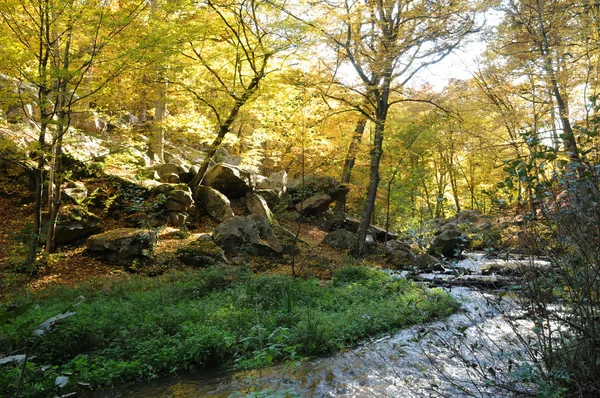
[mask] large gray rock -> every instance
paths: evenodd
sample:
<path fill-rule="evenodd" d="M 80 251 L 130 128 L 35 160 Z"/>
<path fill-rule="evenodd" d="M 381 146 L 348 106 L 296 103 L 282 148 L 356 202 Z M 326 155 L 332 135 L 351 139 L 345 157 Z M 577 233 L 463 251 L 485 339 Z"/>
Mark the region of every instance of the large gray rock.
<path fill-rule="evenodd" d="M 255 214 L 267 218 L 271 223 L 274 217 L 265 199 L 261 196 L 255 193 L 251 193 L 246 200 L 246 204 L 251 214 Z"/>
<path fill-rule="evenodd" d="M 55 243 L 60 244 L 72 242 L 88 237 L 101 231 L 101 219 L 98 217 L 79 206 L 62 206 L 57 222 L 55 233 Z"/>
<path fill-rule="evenodd" d="M 285 193 L 287 189 L 288 176 L 286 171 L 283 170 L 279 172 L 273 173 L 268 177 L 261 180 L 256 186 L 257 190 L 269 190 L 275 192 L 279 197 Z"/>
<path fill-rule="evenodd" d="M 416 255 L 414 254 L 409 246 L 401 243 L 399 243 L 389 254 L 386 260 L 388 264 L 390 264 L 399 269 L 405 269 L 410 267 L 414 265 L 416 260 Z"/>
<path fill-rule="evenodd" d="M 322 193 L 313 196 L 295 205 L 295 210 L 305 215 L 318 215 L 324 213 L 328 209 L 330 204 L 333 202 L 333 198 L 327 194 Z"/>
<path fill-rule="evenodd" d="M 154 166 L 150 170 L 156 171 L 159 175 L 160 179 L 165 182 L 169 182 L 169 178 L 173 179 L 173 174 L 178 176 L 188 171 L 181 166 L 176 164 L 170 163 L 161 163 L 163 164 L 158 164 Z"/>
<path fill-rule="evenodd" d="M 436 256 L 443 256 L 447 258 L 452 258 L 459 257 L 467 242 L 467 240 L 457 226 L 453 224 L 446 224 L 441 233 L 434 238 L 427 252 L 428 254 Z"/>
<path fill-rule="evenodd" d="M 283 248 L 275 236 L 269 222 L 266 218 L 256 215 L 252 215 L 247 217 L 235 216 L 221 223 L 213 232 L 213 238 L 217 244 L 221 247 L 228 253 L 246 253 L 254 255 L 278 255 L 283 252 Z"/>
<path fill-rule="evenodd" d="M 220 221 L 224 221 L 234 216 L 229 199 L 225 195 L 211 187 L 200 185 L 197 189 L 195 195 L 196 199 L 199 203 L 199 206 L 203 207 L 209 215 Z"/>
<path fill-rule="evenodd" d="M 205 175 L 203 182 L 204 185 L 214 188 L 231 199 L 242 197 L 254 189 L 254 176 L 250 171 L 234 166 L 220 163 L 210 168 Z"/>
<path fill-rule="evenodd" d="M 165 206 L 168 211 L 177 212 L 186 212 L 189 208 L 194 202 L 191 193 L 189 189 L 184 190 L 180 189 L 176 189 L 167 193 L 167 201 L 165 202 Z"/>
<path fill-rule="evenodd" d="M 146 257 L 151 255 L 157 240 L 157 235 L 155 231 L 144 229 L 120 228 L 89 237 L 86 242 L 86 245 L 89 250 L 109 262 L 121 264 L 138 257 Z"/>
<path fill-rule="evenodd" d="M 323 241 L 323 245 L 324 244 L 333 248 L 344 249 L 348 250 L 353 248 L 357 240 L 357 236 L 353 233 L 344 229 L 338 229 L 328 234 Z"/>

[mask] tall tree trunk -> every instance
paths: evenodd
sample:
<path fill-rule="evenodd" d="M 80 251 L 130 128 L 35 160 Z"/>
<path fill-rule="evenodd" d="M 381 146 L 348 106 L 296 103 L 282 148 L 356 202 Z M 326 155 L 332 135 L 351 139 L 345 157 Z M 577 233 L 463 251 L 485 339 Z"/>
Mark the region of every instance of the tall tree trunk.
<path fill-rule="evenodd" d="M 350 183 L 352 170 L 355 164 L 356 157 L 364 132 L 367 120 L 365 117 L 361 117 L 358 121 L 347 152 L 342 173 L 341 184 L 346 184 Z M 344 195 L 344 198 L 337 201 L 335 208 L 335 213 L 341 213 L 345 212 L 346 198 Z"/>
<path fill-rule="evenodd" d="M 158 82 L 158 97 L 155 103 L 155 112 L 154 127 L 152 145 L 152 150 L 154 161 L 162 163 L 164 160 L 164 128 L 161 124 L 166 117 L 167 107 L 167 99 L 168 81 L 164 76 L 162 71 L 157 72 Z"/>
<path fill-rule="evenodd" d="M 369 184 L 366 207 L 359 224 L 357 240 L 353 253 L 357 257 L 364 255 L 366 247 L 366 238 L 368 230 L 371 224 L 371 219 L 375 209 L 375 203 L 377 194 L 377 190 L 380 179 L 379 171 L 380 161 L 383 154 L 383 142 L 385 123 L 389 106 L 386 95 L 383 100 L 378 100 L 379 103 L 376 112 L 375 130 L 373 140 L 373 146 L 371 151 L 370 172 Z"/>
<path fill-rule="evenodd" d="M 579 159 L 579 153 L 573 130 L 569 118 L 569 114 L 567 104 L 561 91 L 554 68 L 551 51 L 543 15 L 543 8 L 541 0 L 536 0 L 538 24 L 541 41 L 538 45 L 543 60 L 544 68 L 549 78 L 553 93 L 557 103 L 560 118 L 563 129 L 563 141 L 566 151 L 571 159 L 575 161 Z"/>

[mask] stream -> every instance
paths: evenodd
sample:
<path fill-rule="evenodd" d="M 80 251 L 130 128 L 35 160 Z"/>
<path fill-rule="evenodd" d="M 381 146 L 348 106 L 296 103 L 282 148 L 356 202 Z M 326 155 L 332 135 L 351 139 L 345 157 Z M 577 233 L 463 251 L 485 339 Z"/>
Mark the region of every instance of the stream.
<path fill-rule="evenodd" d="M 522 341 L 531 337 L 532 324 L 524 318 L 524 312 L 506 291 L 472 288 L 459 285 L 461 280 L 492 280 L 504 277 L 493 275 L 482 275 L 482 270 L 491 265 L 509 267 L 525 260 L 509 259 L 489 259 L 482 253 L 467 253 L 455 266 L 469 275 L 459 277 L 442 274 L 421 274 L 421 280 L 445 281 L 447 290 L 462 303 L 461 309 L 450 317 L 425 324 L 416 325 L 393 334 L 368 341 L 357 347 L 325 357 L 272 366 L 265 369 L 249 371 L 222 370 L 206 371 L 162 378 L 143 384 L 125 386 L 117 390 L 95 393 L 95 397 L 111 398 L 124 397 L 215 397 L 244 396 L 254 391 L 270 390 L 279 392 L 292 391 L 303 397 L 506 397 L 521 393 L 534 393 L 534 386 L 520 381 L 526 375 L 531 374 L 531 368 Z M 535 266 L 549 266 L 546 261 L 536 261 Z M 514 330 L 519 330 L 520 340 Z"/>

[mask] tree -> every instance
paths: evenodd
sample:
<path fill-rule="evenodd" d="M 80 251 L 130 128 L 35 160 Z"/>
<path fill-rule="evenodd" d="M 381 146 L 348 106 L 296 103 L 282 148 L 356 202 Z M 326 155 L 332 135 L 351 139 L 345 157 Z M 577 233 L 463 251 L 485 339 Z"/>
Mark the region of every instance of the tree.
<path fill-rule="evenodd" d="M 29 262 L 33 264 L 42 233 L 42 208 L 46 165 L 50 166 L 48 179 L 49 201 L 49 212 L 48 229 L 45 250 L 51 252 L 54 248 L 54 232 L 61 201 L 62 166 L 61 162 L 63 138 L 68 131 L 72 109 L 77 103 L 87 99 L 97 92 L 122 71 L 127 63 L 126 52 L 115 42 L 144 9 L 145 1 L 111 1 L 93 0 L 85 1 L 63 0 L 16 0 L 4 2 L 0 5 L 0 16 L 9 29 L 11 46 L 3 54 L 6 58 L 9 71 L 17 74 L 21 80 L 33 85 L 36 90 L 35 102 L 40 115 L 37 125 L 38 134 L 37 147 L 30 153 L 37 163 L 33 171 L 36 185 L 34 226 L 30 246 Z M 102 62 L 106 70 L 102 80 L 91 82 L 87 78 L 95 65 Z"/>
<path fill-rule="evenodd" d="M 395 103 L 415 100 L 406 95 L 405 85 L 425 66 L 438 62 L 458 46 L 465 37 L 476 30 L 472 8 L 465 2 L 444 1 L 440 2 L 393 0 L 376 0 L 362 4 L 358 2 L 346 2 L 338 4 L 323 4 L 329 23 L 321 25 L 320 29 L 336 52 L 338 57 L 348 64 L 357 76 L 353 83 L 335 77 L 336 88 L 327 95 L 354 108 L 374 125 L 373 140 L 370 153 L 370 171 L 366 207 L 361 219 L 354 254 L 358 256 L 364 254 L 366 237 L 374 210 L 380 176 L 379 166 L 383 153 L 384 132 L 389 109 Z M 331 15 L 335 16 L 335 23 L 331 23 Z"/>
<path fill-rule="evenodd" d="M 242 108 L 255 97 L 264 79 L 275 70 L 271 64 L 281 60 L 276 60 L 277 54 L 290 48 L 291 44 L 287 37 L 281 34 L 282 28 L 274 24 L 272 12 L 268 4 L 250 0 L 242 0 L 234 2 L 222 2 L 207 0 L 197 12 L 203 18 L 196 19 L 187 39 L 187 49 L 183 50 L 182 54 L 199 66 L 200 74 L 196 77 L 196 81 L 183 84 L 185 89 L 191 93 L 199 104 L 210 111 L 215 125 L 215 137 L 210 146 L 196 178 L 192 183 L 193 188 L 201 183 L 208 168 L 210 160 L 222 144 L 225 137 L 230 131 Z M 277 24 L 283 24 L 283 20 L 277 20 Z M 212 23 L 206 24 L 207 19 Z"/>

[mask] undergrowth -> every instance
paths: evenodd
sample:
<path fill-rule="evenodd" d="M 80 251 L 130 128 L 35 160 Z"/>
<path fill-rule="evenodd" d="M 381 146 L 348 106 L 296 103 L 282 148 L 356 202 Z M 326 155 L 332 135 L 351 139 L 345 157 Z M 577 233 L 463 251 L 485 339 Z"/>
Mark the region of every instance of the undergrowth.
<path fill-rule="evenodd" d="M 117 280 L 92 283 L 75 288 L 57 287 L 10 307 L 0 307 L 0 352 L 6 355 L 22 354 L 29 341 L 30 357 L 25 374 L 23 396 L 48 396 L 76 391 L 79 383 L 108 387 L 119 383 L 151 379 L 159 375 L 206 367 L 235 366 L 239 368 L 260 368 L 279 361 L 331 352 L 357 343 L 364 338 L 450 314 L 458 308 L 457 301 L 441 290 L 424 288 L 405 280 L 391 279 L 381 271 L 349 266 L 337 272 L 333 282 L 323 288 L 317 280 L 301 280 L 279 275 L 258 276 L 233 268 L 213 267 L 193 272 L 173 273 L 152 279 L 130 276 Z M 66 311 L 81 295 L 87 299 L 75 309 L 78 314 L 62 320 L 41 337 L 31 337 L 31 331 L 46 319 Z M 22 366 L 13 365 L 0 366 L 0 394 L 8 396 L 15 395 Z M 58 392 L 55 384 L 56 376 L 69 376 L 69 382 Z M 23 314 L 11 317 L 11 311 L 27 305 Z"/>

